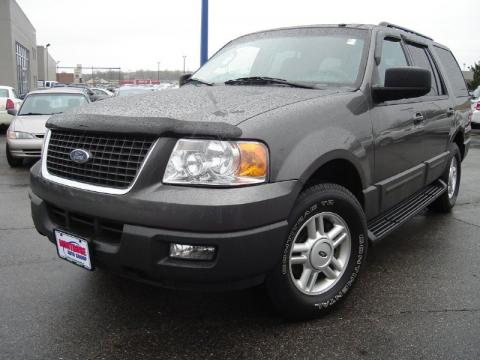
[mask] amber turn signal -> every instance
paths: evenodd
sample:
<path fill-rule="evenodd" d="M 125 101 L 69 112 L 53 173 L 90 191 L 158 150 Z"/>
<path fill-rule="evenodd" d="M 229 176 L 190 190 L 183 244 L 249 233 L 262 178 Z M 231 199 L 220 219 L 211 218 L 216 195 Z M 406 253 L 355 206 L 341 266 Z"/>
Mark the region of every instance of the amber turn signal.
<path fill-rule="evenodd" d="M 265 145 L 261 143 L 247 142 L 239 142 L 238 145 L 240 152 L 240 163 L 238 169 L 238 176 L 247 177 L 266 178 L 267 174 L 268 164 L 268 151 Z"/>

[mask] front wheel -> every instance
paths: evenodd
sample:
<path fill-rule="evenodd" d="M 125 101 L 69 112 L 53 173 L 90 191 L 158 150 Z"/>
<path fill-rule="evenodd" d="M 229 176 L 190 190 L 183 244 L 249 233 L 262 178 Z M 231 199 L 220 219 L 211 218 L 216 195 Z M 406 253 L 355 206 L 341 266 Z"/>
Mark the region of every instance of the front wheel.
<path fill-rule="evenodd" d="M 342 300 L 354 282 L 366 257 L 367 247 L 367 227 L 364 213 L 356 198 L 346 188 L 333 184 L 320 184 L 307 189 L 301 194 L 289 219 L 291 226 L 289 234 L 284 244 L 282 258 L 267 278 L 266 284 L 272 301 L 285 317 L 293 319 L 306 319 L 315 317 L 325 312 Z"/>
<path fill-rule="evenodd" d="M 7 161 L 10 167 L 12 167 L 12 168 L 21 166 L 23 164 L 23 160 L 20 158 L 16 158 L 13 156 L 11 154 L 8 144 L 6 146 L 6 153 Z"/>

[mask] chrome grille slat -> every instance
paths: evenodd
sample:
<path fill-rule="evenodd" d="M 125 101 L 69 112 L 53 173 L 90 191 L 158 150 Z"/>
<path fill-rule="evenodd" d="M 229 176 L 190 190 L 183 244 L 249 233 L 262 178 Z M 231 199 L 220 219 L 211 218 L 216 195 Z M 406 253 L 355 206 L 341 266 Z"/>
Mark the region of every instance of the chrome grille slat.
<path fill-rule="evenodd" d="M 149 151 L 155 142 L 154 138 L 143 136 L 112 134 L 113 135 L 68 132 L 53 130 L 50 136 L 46 157 L 46 168 L 51 175 L 70 180 L 97 186 L 119 189 L 126 189 L 133 183 Z M 82 149 L 88 151 L 92 156 L 91 160 L 84 164 L 73 162 L 70 158 L 70 152 L 76 149 Z"/>

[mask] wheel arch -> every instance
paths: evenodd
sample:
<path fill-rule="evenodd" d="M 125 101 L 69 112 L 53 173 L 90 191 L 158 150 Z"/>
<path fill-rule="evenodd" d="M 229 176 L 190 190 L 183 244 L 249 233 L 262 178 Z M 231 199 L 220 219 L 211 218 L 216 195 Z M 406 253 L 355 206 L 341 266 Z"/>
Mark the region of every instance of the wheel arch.
<path fill-rule="evenodd" d="M 465 146 L 464 139 L 465 139 L 463 131 L 460 129 L 459 128 L 452 138 L 452 143 L 455 143 L 459 148 L 461 155 L 461 159 L 463 160 L 465 156 Z"/>
<path fill-rule="evenodd" d="M 322 183 L 334 183 L 342 186 L 348 189 L 356 198 L 364 210 L 365 208 L 365 200 L 363 192 L 366 181 L 360 166 L 355 159 L 354 160 L 349 152 L 340 150 L 336 150 L 327 154 L 310 166 L 301 177 L 302 187 L 301 192 L 309 187 Z"/>

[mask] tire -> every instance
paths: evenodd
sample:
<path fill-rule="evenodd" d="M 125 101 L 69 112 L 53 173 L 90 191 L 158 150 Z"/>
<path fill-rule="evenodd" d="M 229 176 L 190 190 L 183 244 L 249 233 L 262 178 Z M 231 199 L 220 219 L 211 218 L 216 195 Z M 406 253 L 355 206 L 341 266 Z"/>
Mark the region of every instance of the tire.
<path fill-rule="evenodd" d="M 442 213 L 446 213 L 450 212 L 455 205 L 457 198 L 459 190 L 461 177 L 461 156 L 460 151 L 457 145 L 453 143 L 450 148 L 450 155 L 448 165 L 444 173 L 440 178 L 442 180 L 447 184 L 447 191 L 443 194 L 430 205 L 429 208 L 434 211 Z M 450 173 L 452 166 L 456 166 L 456 170 L 454 176 L 455 180 L 450 177 Z"/>
<path fill-rule="evenodd" d="M 285 241 L 281 258 L 266 278 L 266 286 L 271 300 L 282 315 L 290 320 L 303 320 L 317 317 L 327 312 L 342 300 L 352 286 L 366 258 L 368 245 L 366 219 L 361 206 L 353 194 L 345 188 L 335 184 L 320 184 L 311 187 L 301 193 L 288 220 L 291 225 L 289 233 Z M 323 224 L 323 230 L 319 223 Z"/>
<path fill-rule="evenodd" d="M 10 167 L 14 168 L 16 167 L 20 167 L 23 163 L 23 159 L 19 158 L 16 158 L 11 155 L 8 144 L 6 146 L 6 153 L 7 161 Z"/>

